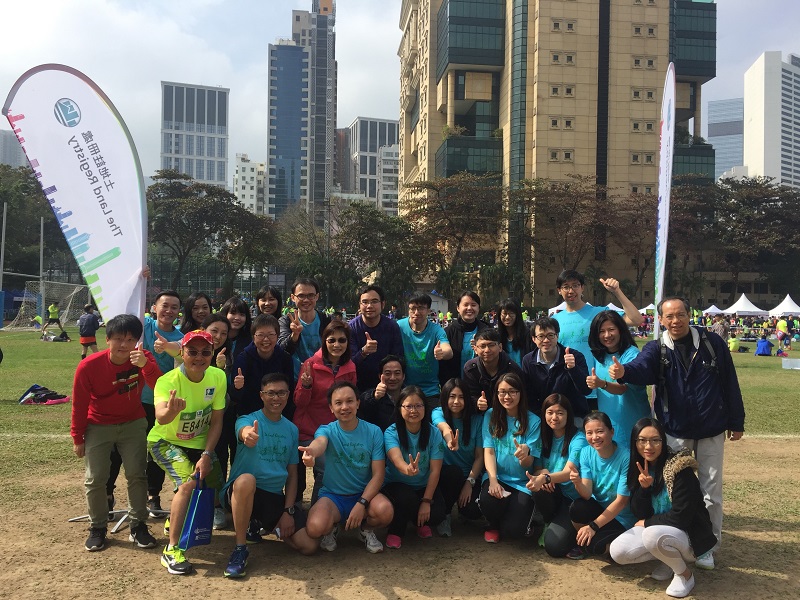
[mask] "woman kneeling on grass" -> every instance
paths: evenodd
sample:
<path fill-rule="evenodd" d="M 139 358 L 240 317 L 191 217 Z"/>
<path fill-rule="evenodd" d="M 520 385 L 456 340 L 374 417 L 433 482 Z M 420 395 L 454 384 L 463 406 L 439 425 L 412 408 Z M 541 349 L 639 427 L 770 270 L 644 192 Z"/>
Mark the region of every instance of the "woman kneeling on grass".
<path fill-rule="evenodd" d="M 445 448 L 442 436 L 438 429 L 432 426 L 425 412 L 425 395 L 418 386 L 408 386 L 402 390 L 395 405 L 395 422 L 384 433 L 384 441 L 387 459 L 385 486 L 382 491 L 390 500 L 394 508 L 394 517 L 388 528 L 386 547 L 399 549 L 409 520 L 416 525 L 418 537 L 432 538 L 431 525 L 438 526 L 445 518 L 444 498 L 438 488 Z"/>
<path fill-rule="evenodd" d="M 614 540 L 610 546 L 611 557 L 619 564 L 639 563 L 654 560 L 660 561 L 650 576 L 657 581 L 672 580 L 666 591 L 667 596 L 681 598 L 686 596 L 694 589 L 695 582 L 691 569 L 686 565 L 717 545 L 696 473 L 697 462 L 686 449 L 674 454 L 666 444 L 666 434 L 660 422 L 651 418 L 643 418 L 636 423 L 632 431 L 630 443 L 630 466 L 627 476 L 627 483 L 631 493 L 631 509 L 638 520 L 633 527 Z"/>
<path fill-rule="evenodd" d="M 577 546 L 567 554 L 567 558 L 581 559 L 591 554 L 602 555 L 606 553 L 611 542 L 634 524 L 635 520 L 628 506 L 630 492 L 627 485 L 629 458 L 627 450 L 617 446 L 613 439 L 614 431 L 609 418 L 604 412 L 593 411 L 584 418 L 584 431 L 588 445 L 580 453 L 580 471 L 571 467 L 570 479 L 579 495 L 570 508 L 570 517 L 576 532 Z"/>

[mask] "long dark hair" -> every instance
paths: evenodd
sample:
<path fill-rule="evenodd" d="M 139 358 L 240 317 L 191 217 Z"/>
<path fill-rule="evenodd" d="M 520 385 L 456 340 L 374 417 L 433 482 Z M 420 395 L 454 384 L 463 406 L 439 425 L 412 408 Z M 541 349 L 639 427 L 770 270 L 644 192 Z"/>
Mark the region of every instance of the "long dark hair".
<path fill-rule="evenodd" d="M 663 473 L 664 467 L 669 455 L 669 448 L 667 444 L 667 435 L 661 423 L 656 418 L 645 417 L 636 422 L 631 432 L 630 445 L 630 456 L 629 467 L 627 475 L 627 482 L 628 488 L 632 491 L 640 486 L 638 479 L 640 473 L 637 464 L 644 467 L 644 460 L 638 451 L 636 441 L 644 428 L 652 427 L 657 430 L 662 441 L 662 450 L 660 454 L 653 465 L 653 484 L 651 485 L 652 493 L 657 494 L 661 491 L 664 485 Z"/>
<path fill-rule="evenodd" d="M 542 405 L 541 412 L 541 419 L 543 424 L 541 428 L 542 457 L 549 457 L 552 447 L 554 435 L 552 429 L 546 425 L 545 414 L 548 408 L 556 405 L 560 406 L 566 411 L 567 415 L 563 446 L 561 456 L 565 457 L 569 455 L 569 445 L 578 430 L 574 422 L 574 412 L 568 398 L 560 393 L 554 393 L 545 398 Z"/>
<path fill-rule="evenodd" d="M 591 322 L 588 341 L 592 354 L 599 362 L 603 363 L 605 358 L 609 353 L 607 349 L 600 341 L 600 328 L 605 322 L 610 321 L 619 329 L 620 339 L 618 353 L 623 354 L 628 348 L 635 345 L 633 338 L 627 325 L 623 319 L 616 311 L 606 310 L 597 314 Z"/>
<path fill-rule="evenodd" d="M 342 321 L 333 319 L 328 324 L 321 333 L 321 348 L 322 356 L 326 361 L 330 362 L 330 356 L 327 348 L 326 339 L 336 331 L 341 330 L 347 339 L 346 348 L 340 359 L 340 366 L 346 363 L 351 359 L 350 336 L 350 329 L 347 324 Z"/>
<path fill-rule="evenodd" d="M 209 314 L 212 309 L 212 303 L 210 297 L 206 294 L 202 292 L 193 292 L 186 300 L 183 309 L 183 317 L 180 328 L 181 332 L 185 333 L 202 328 L 202 323 L 195 321 L 192 316 L 192 310 L 198 299 L 205 299 L 209 305 Z"/>
<path fill-rule="evenodd" d="M 395 410 L 394 415 L 398 438 L 401 448 L 406 454 L 410 452 L 408 433 L 405 421 L 402 416 L 401 406 L 406 399 L 416 395 L 425 407 L 425 395 L 421 388 L 413 385 L 404 388 L 403 389 L 395 402 Z M 427 449 L 429 440 L 431 433 L 431 425 L 428 416 L 424 414 L 425 409 L 423 409 L 423 417 L 421 421 L 421 426 L 418 449 L 421 452 Z"/>
<path fill-rule="evenodd" d="M 511 340 L 511 347 L 522 352 L 528 348 L 527 341 L 529 338 L 529 333 L 522 316 L 522 312 L 518 304 L 513 300 L 509 298 L 497 304 L 498 329 L 500 333 L 501 343 L 504 349 L 509 340 L 508 332 L 501 319 L 501 315 L 502 311 L 515 314 L 516 318 L 512 327 L 513 331 L 513 340 Z"/>
<path fill-rule="evenodd" d="M 489 429 L 493 437 L 500 439 L 506 435 L 508 426 L 506 409 L 500 404 L 497 393 L 499 384 L 504 382 L 520 392 L 520 397 L 518 407 L 518 416 L 517 418 L 518 428 L 512 435 L 525 435 L 528 428 L 528 408 L 527 399 L 524 384 L 520 376 L 513 372 L 509 372 L 500 376 L 495 384 L 493 398 Z"/>
<path fill-rule="evenodd" d="M 277 300 L 277 306 L 275 312 L 271 314 L 277 318 L 280 318 L 283 305 L 282 295 L 279 290 L 272 286 L 263 286 L 257 293 L 255 299 L 256 308 L 258 309 L 258 301 L 265 298 L 270 295 Z M 266 314 L 265 312 L 260 314 Z"/>
<path fill-rule="evenodd" d="M 470 441 L 471 431 L 471 424 L 472 418 L 476 411 L 474 404 L 471 400 L 466 387 L 459 378 L 450 378 L 442 387 L 440 398 L 441 409 L 445 420 L 451 428 L 455 431 L 454 418 L 448 404 L 449 396 L 455 388 L 459 388 L 464 396 L 464 407 L 461 417 L 463 425 L 463 444 L 468 445 Z"/>

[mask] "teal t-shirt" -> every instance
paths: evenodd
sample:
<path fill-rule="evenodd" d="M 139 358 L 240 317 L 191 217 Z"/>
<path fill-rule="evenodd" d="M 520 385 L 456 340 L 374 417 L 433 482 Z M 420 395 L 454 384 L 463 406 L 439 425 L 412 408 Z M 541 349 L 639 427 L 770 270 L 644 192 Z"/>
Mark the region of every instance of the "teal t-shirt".
<path fill-rule="evenodd" d="M 607 307 L 596 307 L 587 303 L 579 311 L 569 312 L 565 310 L 558 313 L 552 317 L 559 323 L 560 329 L 558 341 L 564 346 L 582 353 L 587 363 L 587 369 L 590 374 L 595 361 L 590 349 L 588 341 L 591 322 L 598 313 L 605 311 Z M 592 390 L 588 397 L 596 398 L 596 390 Z"/>
<path fill-rule="evenodd" d="M 670 511 L 672 507 L 672 503 L 665 485 L 664 485 L 659 493 L 651 495 L 651 502 L 653 509 L 655 515 L 662 514 Z M 649 469 L 649 474 L 653 475 L 652 469 Z"/>
<path fill-rule="evenodd" d="M 379 427 L 359 419 L 356 428 L 351 431 L 344 431 L 337 420 L 321 426 L 315 432 L 315 438 L 324 437 L 328 440 L 325 456 L 325 466 L 322 489 L 338 495 L 361 495 L 372 478 L 372 461 L 385 460 L 383 435 Z"/>
<path fill-rule="evenodd" d="M 453 418 L 453 424 L 458 432 L 459 449 L 455 451 L 450 451 L 445 442 L 444 464 L 456 466 L 460 468 L 466 478 L 468 476 L 475 459 L 475 448 L 483 448 L 482 433 L 483 414 L 476 414 L 471 417 L 470 424 L 470 438 L 467 443 L 464 437 L 463 420 L 459 418 Z M 445 422 L 442 408 L 437 408 L 433 410 L 431 417 L 433 426 L 438 428 L 438 424 Z"/>
<path fill-rule="evenodd" d="M 314 355 L 321 346 L 319 314 L 315 310 L 313 322 L 307 323 L 300 318 L 300 322 L 303 326 L 303 330 L 297 343 L 295 351 L 292 355 L 294 370 L 294 378 L 296 382 L 299 379 L 301 366 L 303 362 Z"/>
<path fill-rule="evenodd" d="M 521 367 L 522 363 L 522 354 L 520 350 L 514 348 L 512 342 L 506 342 L 504 345 L 504 350 L 512 361 Z"/>
<path fill-rule="evenodd" d="M 566 457 L 562 455 L 565 436 L 558 437 L 553 438 L 551 450 L 549 456 L 545 457 L 543 456 L 536 461 L 536 465 L 544 467 L 551 473 L 561 472 L 569 461 L 579 468 L 581 451 L 587 446 L 587 441 L 583 432 L 579 431 L 571 438 Z M 563 495 L 573 500 L 577 499 L 578 495 L 573 483 L 569 480 L 559 484 Z"/>
<path fill-rule="evenodd" d="M 527 444 L 534 459 L 541 457 L 540 418 L 528 411 L 528 428 L 524 435 L 513 436 L 513 433 L 520 427 L 515 417 L 507 416 L 508 425 L 506 434 L 501 438 L 494 437 L 490 431 L 491 416 L 494 409 L 489 409 L 483 416 L 483 447 L 494 449 L 497 466 L 497 477 L 499 481 L 531 496 L 531 491 L 526 488 L 528 480 L 526 473 L 527 469 L 521 466 L 514 455 L 516 448 L 514 440 L 521 444 Z M 488 474 L 484 474 L 483 480 L 488 479 Z"/>
<path fill-rule="evenodd" d="M 402 336 L 406 363 L 405 376 L 405 385 L 417 385 L 422 389 L 426 396 L 439 396 L 439 362 L 434 357 L 434 348 L 438 342 L 445 344 L 449 343 L 446 334 L 440 325 L 430 322 L 421 333 L 414 332 L 410 327 L 408 317 L 398 321 Z"/>
<path fill-rule="evenodd" d="M 629 496 L 630 492 L 627 485 L 627 475 L 629 464 L 629 450 L 616 445 L 614 454 L 607 459 L 602 458 L 594 448 L 586 445 L 581 452 L 580 459 L 580 471 L 582 479 L 588 479 L 592 481 L 592 497 L 606 509 L 618 496 Z M 636 521 L 628 505 L 615 518 L 627 528 L 631 528 Z"/>
<path fill-rule="evenodd" d="M 614 430 L 614 441 L 626 449 L 630 449 L 630 435 L 634 425 L 639 419 L 650 416 L 651 409 L 645 386 L 628 383 L 626 392 L 620 395 L 611 393 L 599 387 L 596 391 L 599 410 L 606 413 L 611 420 Z M 631 346 L 620 355 L 619 353 L 604 355 L 603 362 L 595 361 L 595 367 L 597 376 L 605 380 L 611 380 L 607 370 L 613 363 L 614 355 L 623 364 L 630 362 L 640 353 L 637 347 Z"/>
<path fill-rule="evenodd" d="M 464 371 L 464 367 L 467 361 L 475 357 L 475 353 L 472 347 L 472 341 L 477 331 L 477 327 L 471 331 L 464 331 L 464 335 L 462 344 L 460 361 L 459 372 L 459 376 L 463 376 Z"/>
<path fill-rule="evenodd" d="M 413 434 L 409 432 L 408 437 L 409 449 L 403 449 L 400 444 L 396 424 L 392 424 L 384 433 L 384 443 L 387 454 L 393 448 L 399 448 L 405 461 L 410 453 L 413 458 L 420 452 L 420 457 L 418 465 L 419 471 L 417 475 L 411 476 L 400 473 L 391 460 L 387 460 L 385 483 L 399 482 L 404 483 L 416 489 L 426 488 L 430 472 L 430 460 L 442 460 L 447 449 L 440 431 L 434 426 L 430 426 L 430 435 L 427 447 L 424 451 L 419 451 L 419 444 L 420 432 Z"/>
<path fill-rule="evenodd" d="M 276 422 L 271 420 L 260 410 L 247 415 L 240 416 L 235 422 L 235 430 L 238 443 L 235 458 L 227 481 L 220 492 L 220 500 L 223 504 L 227 503 L 227 489 L 241 474 L 248 473 L 255 477 L 257 488 L 276 494 L 283 494 L 290 465 L 297 465 L 299 461 L 297 449 L 299 442 L 298 428 L 283 416 Z M 239 433 L 244 426 L 251 426 L 257 420 L 259 438 L 256 446 L 251 449 L 241 441 Z"/>
<path fill-rule="evenodd" d="M 145 316 L 143 326 L 143 349 L 150 351 L 153 355 L 160 370 L 163 375 L 175 368 L 175 358 L 165 352 L 159 353 L 154 352 L 154 343 L 156 340 L 155 332 L 157 332 L 170 342 L 181 341 L 184 335 L 177 327 L 170 331 L 161 330 L 157 325 L 157 321 L 151 317 Z M 153 389 L 145 384 L 142 389 L 141 400 L 143 404 L 154 404 L 154 396 Z"/>

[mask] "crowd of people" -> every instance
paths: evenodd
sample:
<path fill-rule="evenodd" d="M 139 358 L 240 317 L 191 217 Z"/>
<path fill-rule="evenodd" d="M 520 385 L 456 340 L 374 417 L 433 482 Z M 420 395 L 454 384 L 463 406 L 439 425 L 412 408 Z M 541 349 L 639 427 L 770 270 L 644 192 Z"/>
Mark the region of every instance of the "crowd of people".
<path fill-rule="evenodd" d="M 183 304 L 174 290 L 158 293 L 147 316 L 119 315 L 106 323 L 107 349 L 81 360 L 75 375 L 71 432 L 76 455 L 85 459 L 90 528 L 86 550 L 103 550 L 120 465 L 125 467 L 131 522 L 130 541 L 145 549 L 158 545 L 147 525 L 148 519 L 167 516 L 161 563 L 173 575 L 194 570 L 179 542 L 190 498 L 199 478 L 216 491 L 214 528 L 225 528 L 231 514 L 236 543 L 224 572 L 227 577 L 245 576 L 250 545 L 272 532 L 301 554 L 335 550 L 342 532 L 354 530 L 370 553 L 401 548 L 410 530 L 421 539 L 452 535 L 453 515 L 481 524 L 486 543 L 528 538 L 554 557 L 609 556 L 621 564 L 659 560 L 652 577 L 671 581 L 666 594 L 683 598 L 695 585 L 690 565 L 710 569 L 721 540 L 723 443 L 742 437 L 745 413 L 730 353 L 719 335 L 690 325 L 690 308 L 683 298 L 668 297 L 657 306 L 663 335 L 639 351 L 629 330 L 642 324 L 642 316 L 612 278 L 599 280 L 624 310 L 624 315 L 584 302 L 585 278 L 577 271 L 564 271 L 555 283 L 567 309 L 551 317 L 538 317 L 529 328 L 520 307 L 511 299 L 499 303 L 495 327 L 481 319 L 481 297 L 467 290 L 457 298 L 457 314 L 443 327 L 430 318 L 432 298 L 422 292 L 407 298 L 407 317 L 385 314 L 386 299 L 380 286 L 368 285 L 357 291 L 359 313 L 349 321 L 316 308 L 321 289 L 313 278 L 298 278 L 291 287 L 292 311 L 286 311 L 279 290 L 265 286 L 256 297 L 257 312 L 236 296 L 214 313 L 208 295 L 194 292 L 184 303 L 179 327 L 174 324 Z M 162 508 L 160 494 L 167 475 L 176 493 L 168 509 Z M 654 405 L 648 401 L 645 385 L 655 385 Z M 305 503 L 307 468 L 314 487 Z"/>

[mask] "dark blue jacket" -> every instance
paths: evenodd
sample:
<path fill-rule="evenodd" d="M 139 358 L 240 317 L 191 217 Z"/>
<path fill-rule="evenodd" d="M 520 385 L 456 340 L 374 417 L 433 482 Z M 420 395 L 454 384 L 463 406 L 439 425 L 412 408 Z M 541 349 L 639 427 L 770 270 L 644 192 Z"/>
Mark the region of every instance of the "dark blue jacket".
<path fill-rule="evenodd" d="M 245 379 L 244 387 L 238 391 L 232 383 L 229 389 L 229 393 L 235 405 L 236 412 L 238 416 L 249 414 L 263 408 L 263 402 L 260 395 L 262 378 L 267 374 L 277 372 L 283 373 L 289 381 L 290 395 L 282 414 L 289 419 L 293 416 L 295 407 L 291 391 L 295 388 L 293 376 L 293 364 L 291 356 L 276 344 L 272 355 L 269 360 L 265 360 L 260 357 L 256 348 L 255 343 L 251 342 L 237 358 L 234 362 L 231 375 L 231 381 L 237 375 L 240 368 Z"/>
<path fill-rule="evenodd" d="M 662 339 L 649 342 L 635 359 L 624 365 L 625 371 L 621 382 L 647 385 L 657 384 L 660 377 L 661 343 L 665 343 L 665 355 L 664 376 L 668 402 L 668 410 L 664 411 L 663 392 L 657 385 L 654 402 L 656 415 L 665 427 L 666 432 L 674 437 L 689 439 L 701 439 L 715 436 L 725 431 L 744 431 L 745 410 L 737 377 L 730 352 L 725 342 L 713 332 L 705 332 L 716 356 L 716 368 L 712 368 L 712 358 L 707 347 L 700 339 L 700 329 L 692 327 L 694 354 L 687 371 L 674 348 L 674 343 L 666 330 L 662 335 Z"/>
<path fill-rule="evenodd" d="M 575 356 L 575 367 L 571 369 L 566 368 L 564 362 L 565 346 L 558 344 L 559 353 L 555 364 L 551 367 L 536 362 L 538 348 L 521 359 L 528 400 L 529 410 L 540 417 L 542 403 L 546 397 L 554 393 L 561 393 L 570 400 L 576 417 L 582 418 L 590 411 L 586 396 L 591 392 L 586 383 L 589 374 L 586 359 L 582 353 L 571 349 L 571 353 Z"/>

